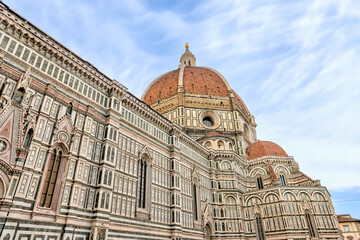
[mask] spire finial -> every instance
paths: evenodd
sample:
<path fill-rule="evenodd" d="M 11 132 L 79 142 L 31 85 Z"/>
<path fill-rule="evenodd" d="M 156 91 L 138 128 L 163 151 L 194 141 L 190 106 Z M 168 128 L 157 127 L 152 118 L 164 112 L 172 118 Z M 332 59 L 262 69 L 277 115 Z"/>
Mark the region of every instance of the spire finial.
<path fill-rule="evenodd" d="M 196 59 L 193 54 L 189 51 L 189 45 L 187 42 L 185 45 L 185 50 L 181 57 L 180 62 L 180 66 L 196 66 Z"/>

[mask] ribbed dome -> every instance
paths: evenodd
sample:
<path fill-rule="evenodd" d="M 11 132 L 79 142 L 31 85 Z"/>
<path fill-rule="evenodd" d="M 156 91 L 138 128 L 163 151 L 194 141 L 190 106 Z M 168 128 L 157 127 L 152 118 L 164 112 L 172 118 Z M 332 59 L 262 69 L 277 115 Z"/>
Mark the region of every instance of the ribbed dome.
<path fill-rule="evenodd" d="M 210 69 L 202 67 L 197 67 L 185 66 L 184 68 L 182 82 L 184 93 L 212 96 L 229 96 L 229 91 L 227 86 L 223 79 L 214 71 Z M 144 94 L 143 99 L 147 104 L 151 105 L 157 102 L 162 100 L 167 99 L 177 94 L 179 83 L 179 73 L 180 69 L 176 69 L 178 70 L 171 71 L 163 75 L 158 78 L 152 83 Z"/>
<path fill-rule="evenodd" d="M 288 157 L 287 153 L 283 150 L 284 149 L 275 143 L 268 141 L 260 141 L 260 140 L 253 143 L 249 146 L 247 147 L 246 151 L 247 159 L 250 160 L 256 159 L 265 156 L 277 156 Z"/>

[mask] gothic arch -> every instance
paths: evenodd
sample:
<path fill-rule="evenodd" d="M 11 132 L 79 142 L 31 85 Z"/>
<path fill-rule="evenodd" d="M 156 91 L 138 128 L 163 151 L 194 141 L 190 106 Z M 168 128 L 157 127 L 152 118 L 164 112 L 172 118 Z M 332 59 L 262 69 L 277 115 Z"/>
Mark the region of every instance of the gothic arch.
<path fill-rule="evenodd" d="M 44 173 L 44 177 L 41 184 L 40 191 L 40 196 L 38 200 L 39 207 L 49 208 L 53 211 L 56 211 L 61 194 L 62 195 L 63 188 L 60 187 L 63 183 L 66 174 L 65 172 L 67 168 L 68 163 L 67 158 L 68 160 L 68 149 L 65 144 L 61 143 L 57 143 L 52 148 L 46 162 Z"/>
<path fill-rule="evenodd" d="M 205 240 L 211 240 L 213 235 L 214 235 L 214 233 L 213 224 L 208 221 L 205 225 L 204 230 Z"/>
<path fill-rule="evenodd" d="M 150 218 L 151 204 L 151 194 L 152 172 L 152 157 L 149 148 L 145 146 L 139 153 L 139 157 L 137 167 L 138 176 L 137 197 L 136 212 L 136 216 L 141 218 L 148 219 Z"/>
<path fill-rule="evenodd" d="M 249 204 L 250 201 L 252 201 L 252 199 L 258 199 L 259 200 L 258 204 L 261 204 L 262 203 L 262 199 L 258 196 L 254 196 L 250 197 L 250 198 L 246 200 L 246 206 L 249 206 L 247 207 L 255 205 L 251 203 Z"/>
<path fill-rule="evenodd" d="M 200 176 L 198 171 L 195 166 L 194 166 L 192 174 L 192 181 L 193 207 L 194 220 L 196 221 L 200 221 L 201 217 L 201 207 L 200 202 L 201 204 L 200 193 Z"/>
<path fill-rule="evenodd" d="M 285 199 L 285 196 L 289 194 L 290 195 L 292 195 L 295 201 L 298 200 L 298 196 L 297 198 L 296 194 L 292 193 L 294 192 L 288 191 L 284 191 L 286 192 L 282 193 L 283 198 Z"/>
<path fill-rule="evenodd" d="M 311 200 L 312 200 L 311 196 L 308 192 L 304 191 L 300 191 L 297 195 L 298 195 L 298 199 L 300 200 L 304 200 L 304 199 L 300 196 L 304 194 L 308 196 L 308 199 L 305 200 Z"/>
<path fill-rule="evenodd" d="M 139 160 L 143 159 L 145 160 L 147 164 L 151 165 L 152 161 L 152 156 L 150 150 L 146 145 L 139 153 Z"/>
<path fill-rule="evenodd" d="M 317 194 L 319 194 L 323 199 L 320 201 L 326 201 L 326 197 L 323 193 L 319 191 L 316 191 L 312 193 L 312 199 L 314 199 L 318 201 L 315 196 Z"/>
<path fill-rule="evenodd" d="M 226 160 L 224 161 L 222 161 L 221 164 L 221 170 L 227 170 L 225 171 L 232 170 L 232 167 L 230 162 Z"/>
<path fill-rule="evenodd" d="M 285 175 L 289 175 L 291 174 L 289 169 L 287 167 L 280 165 L 278 165 L 274 167 L 274 172 L 275 170 L 276 175 L 278 175 L 282 173 L 287 174 Z"/>
<path fill-rule="evenodd" d="M 278 199 L 272 202 L 276 202 L 279 201 L 280 198 L 279 195 L 273 192 L 268 192 L 270 193 L 266 193 L 263 197 L 263 203 L 269 203 L 265 201 L 267 200 L 267 198 L 271 195 L 273 195 Z"/>
<path fill-rule="evenodd" d="M 261 175 L 259 176 L 267 175 L 266 171 L 262 168 L 260 167 L 256 167 L 258 168 L 255 168 L 251 170 L 249 175 L 251 175 L 249 176 L 253 178 L 257 175 Z"/>
<path fill-rule="evenodd" d="M 225 198 L 225 202 L 228 204 L 237 204 L 237 201 L 235 196 L 231 195 L 227 195 Z"/>

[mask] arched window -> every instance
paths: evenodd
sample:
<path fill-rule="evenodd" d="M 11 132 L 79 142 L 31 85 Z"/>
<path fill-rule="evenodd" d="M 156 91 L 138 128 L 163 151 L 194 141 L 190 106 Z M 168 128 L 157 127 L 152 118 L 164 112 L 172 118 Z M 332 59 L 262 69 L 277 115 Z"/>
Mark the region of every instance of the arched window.
<path fill-rule="evenodd" d="M 66 114 L 67 114 L 71 115 L 72 113 L 73 108 L 73 104 L 70 102 L 69 106 L 67 107 Z"/>
<path fill-rule="evenodd" d="M 232 143 L 229 143 L 229 149 L 230 151 L 233 150 L 233 147 Z"/>
<path fill-rule="evenodd" d="M 111 162 L 114 162 L 115 154 L 115 149 L 113 148 L 111 152 Z"/>
<path fill-rule="evenodd" d="M 105 207 L 107 210 L 109 206 L 109 201 L 110 195 L 109 192 L 106 196 Z"/>
<path fill-rule="evenodd" d="M 93 207 L 98 208 L 99 202 L 99 192 L 97 192 L 95 200 L 95 206 Z"/>
<path fill-rule="evenodd" d="M 110 132 L 109 138 L 112 139 L 113 137 L 113 129 L 111 127 Z"/>
<path fill-rule="evenodd" d="M 106 170 L 104 173 L 104 179 L 103 183 L 106 184 L 107 184 L 108 175 L 108 171 Z"/>
<path fill-rule="evenodd" d="M 110 187 L 112 180 L 112 172 L 109 172 L 108 183 L 107 183 Z"/>
<path fill-rule="evenodd" d="M 25 149 L 29 149 L 31 143 L 33 138 L 33 133 L 34 135 L 33 129 L 30 129 L 27 133 L 26 137 L 25 137 L 23 146 Z"/>
<path fill-rule="evenodd" d="M 139 181 L 138 188 L 138 207 L 141 208 L 145 208 L 146 196 L 146 191 L 147 165 L 147 164 L 144 158 L 140 160 L 139 169 Z"/>
<path fill-rule="evenodd" d="M 105 127 L 104 136 L 104 138 L 107 138 L 108 132 L 108 127 Z"/>
<path fill-rule="evenodd" d="M 222 170 L 231 170 L 231 164 L 229 162 L 225 161 L 223 163 L 222 161 L 221 167 L 222 165 Z"/>
<path fill-rule="evenodd" d="M 101 184 L 102 176 L 102 170 L 99 171 L 98 180 L 98 184 Z"/>
<path fill-rule="evenodd" d="M 106 195 L 105 197 L 105 192 L 102 193 L 101 202 L 101 208 L 104 208 L 105 204 L 105 199 Z"/>
<path fill-rule="evenodd" d="M 107 152 L 107 161 L 110 161 L 110 153 L 111 149 L 112 148 L 108 147 Z"/>
<path fill-rule="evenodd" d="M 21 87 L 22 88 L 20 88 L 15 92 L 14 101 L 15 102 L 18 104 L 22 104 L 21 103 L 25 94 L 25 89 Z"/>
<path fill-rule="evenodd" d="M 197 191 L 197 187 L 195 183 L 193 185 L 193 208 L 194 220 L 197 221 L 198 221 L 198 203 L 197 205 L 198 198 L 197 193 L 198 195 Z"/>
<path fill-rule="evenodd" d="M 104 160 L 105 153 L 106 149 L 105 146 L 102 147 L 101 160 Z"/>
<path fill-rule="evenodd" d="M 206 141 L 208 142 L 205 142 L 205 147 L 209 149 L 209 147 L 210 149 L 212 145 L 210 141 Z"/>
<path fill-rule="evenodd" d="M 116 143 L 117 136 L 117 133 L 115 129 L 114 131 L 114 135 L 113 139 Z"/>
<path fill-rule="evenodd" d="M 262 177 L 257 177 L 257 188 L 259 189 L 263 189 L 264 187 L 263 186 L 263 182 Z"/>
<path fill-rule="evenodd" d="M 98 232 L 96 240 L 105 240 L 105 237 L 106 233 L 104 229 L 99 229 Z"/>
<path fill-rule="evenodd" d="M 258 214 L 256 214 L 255 219 L 256 230 L 257 238 L 259 240 L 265 240 L 265 236 L 262 220 L 260 215 Z"/>
<path fill-rule="evenodd" d="M 316 229 L 314 223 L 314 222 L 311 215 L 310 214 L 309 210 L 306 210 L 305 213 L 305 217 L 309 232 L 310 237 L 316 237 Z"/>
<path fill-rule="evenodd" d="M 285 178 L 284 175 L 280 175 L 280 178 L 281 186 L 286 186 Z"/>
<path fill-rule="evenodd" d="M 225 146 L 223 140 L 222 142 L 221 140 L 217 142 L 218 148 L 220 150 L 225 150 Z"/>
<path fill-rule="evenodd" d="M 58 150 L 54 149 L 52 156 L 50 157 L 43 187 L 40 202 L 40 206 L 43 207 L 50 208 L 52 203 L 53 196 L 54 194 L 57 181 L 57 179 L 61 179 L 58 177 L 60 166 L 60 165 L 62 158 L 62 151 L 58 149 Z"/>

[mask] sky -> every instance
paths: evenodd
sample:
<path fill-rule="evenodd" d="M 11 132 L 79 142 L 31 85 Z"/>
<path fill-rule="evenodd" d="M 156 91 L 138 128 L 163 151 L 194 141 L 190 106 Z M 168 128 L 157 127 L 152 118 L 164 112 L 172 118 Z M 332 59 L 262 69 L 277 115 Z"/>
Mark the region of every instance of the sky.
<path fill-rule="evenodd" d="M 256 119 L 258 139 L 276 142 L 299 163 L 301 170 L 314 179 L 320 179 L 330 192 L 337 214 L 349 213 L 354 217 L 360 218 L 360 16 L 360 0 L 301 0 L 297 1 L 279 0 L 241 0 L 237 1 L 193 0 L 176 1 L 116 0 L 99 1 L 91 0 L 31 0 L 4 0 L 7 5 L 81 57 L 90 62 L 106 75 L 117 80 L 140 98 L 147 86 L 157 77 L 167 72 L 178 68 L 179 60 L 187 41 L 197 60 L 197 65 L 212 67 L 224 75 L 230 85 L 242 98 Z"/>

